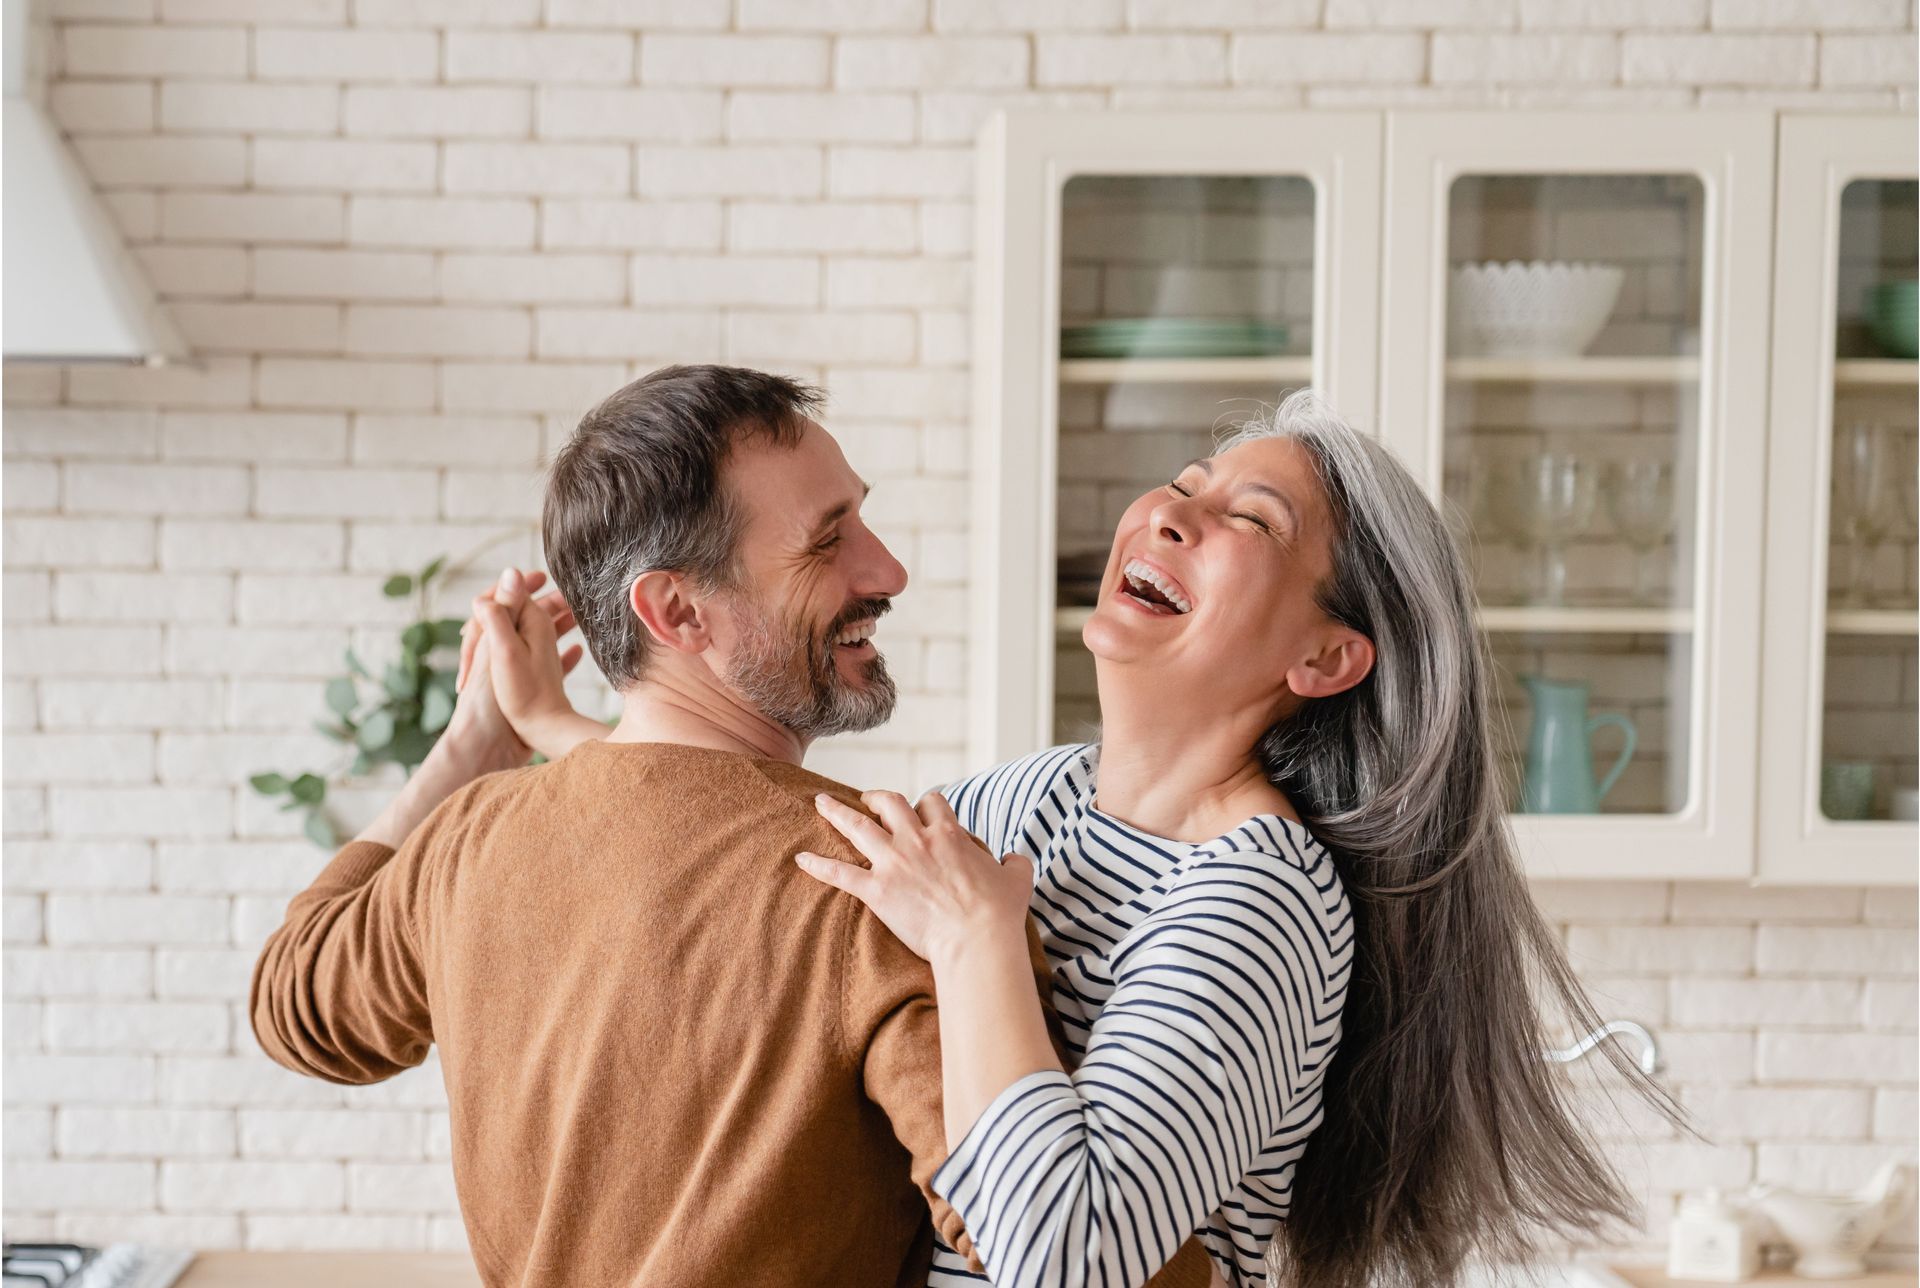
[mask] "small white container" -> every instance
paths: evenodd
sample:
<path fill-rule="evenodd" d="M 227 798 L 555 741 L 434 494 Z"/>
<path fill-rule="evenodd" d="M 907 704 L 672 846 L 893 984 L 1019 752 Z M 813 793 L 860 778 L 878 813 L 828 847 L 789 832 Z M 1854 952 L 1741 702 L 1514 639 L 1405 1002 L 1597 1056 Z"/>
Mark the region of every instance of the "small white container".
<path fill-rule="evenodd" d="M 1717 1189 L 1708 1189 L 1703 1196 L 1686 1195 L 1670 1228 L 1667 1273 L 1671 1279 L 1727 1283 L 1748 1281 L 1758 1273 L 1761 1263 L 1758 1234 L 1747 1212 Z"/>

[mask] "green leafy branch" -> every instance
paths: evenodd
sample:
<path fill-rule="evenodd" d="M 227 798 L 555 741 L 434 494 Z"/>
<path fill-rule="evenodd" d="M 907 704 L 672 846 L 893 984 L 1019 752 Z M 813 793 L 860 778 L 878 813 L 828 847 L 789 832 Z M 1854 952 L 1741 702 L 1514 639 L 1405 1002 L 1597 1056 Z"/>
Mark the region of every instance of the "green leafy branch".
<path fill-rule="evenodd" d="M 318 729 L 347 749 L 341 765 L 331 774 L 266 772 L 250 777 L 250 786 L 264 797 L 283 797 L 282 812 L 304 811 L 303 833 L 318 846 L 335 848 L 340 834 L 325 810 L 329 784 L 370 773 L 383 764 L 399 764 L 409 775 L 426 757 L 450 721 L 456 705 L 457 659 L 446 656 L 459 648 L 463 619 L 432 616 L 433 590 L 489 548 L 517 534 L 518 530 L 493 539 L 450 567 L 445 556 L 435 558 L 416 573 L 396 573 L 386 578 L 381 591 L 389 599 L 415 598 L 414 619 L 400 631 L 398 654 L 376 677 L 350 647 L 344 655 L 345 673 L 326 682 L 323 699 L 332 719 L 314 722 Z"/>

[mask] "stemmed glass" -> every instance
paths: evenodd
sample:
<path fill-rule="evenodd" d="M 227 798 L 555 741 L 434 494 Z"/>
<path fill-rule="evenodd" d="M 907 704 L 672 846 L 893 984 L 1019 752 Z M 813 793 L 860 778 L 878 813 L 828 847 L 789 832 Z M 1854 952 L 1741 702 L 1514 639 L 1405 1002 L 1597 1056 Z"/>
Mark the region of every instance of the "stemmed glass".
<path fill-rule="evenodd" d="M 1842 602 L 1851 607 L 1865 606 L 1872 598 L 1869 578 L 1872 555 L 1891 530 L 1901 507 L 1894 439 L 1888 427 L 1871 422 L 1849 422 L 1837 432 L 1833 459 L 1834 529 L 1849 545 L 1848 573 Z"/>
<path fill-rule="evenodd" d="M 1658 565 L 1650 556 L 1664 547 L 1674 528 L 1674 467 L 1669 459 L 1639 458 L 1615 463 L 1610 470 L 1605 499 L 1615 530 L 1634 551 L 1632 596 L 1635 603 L 1650 603 L 1655 597 L 1654 578 L 1649 575 Z"/>
<path fill-rule="evenodd" d="M 1597 501 L 1597 479 L 1590 463 L 1567 453 L 1548 451 L 1496 463 L 1491 469 L 1489 506 L 1503 527 L 1526 540 L 1539 552 L 1536 603 L 1559 604 L 1565 600 L 1566 570 L 1562 543 L 1586 529 Z"/>
<path fill-rule="evenodd" d="M 1911 546 L 1920 535 L 1920 437 L 1913 430 L 1898 435 L 1900 450 L 1895 453 L 1895 460 L 1900 508 L 1900 521 L 1897 534 L 1903 546 Z M 1913 607 L 1916 601 L 1917 588 L 1913 579 L 1909 577 L 1905 549 L 1898 565 L 1899 579 L 1892 601 L 1893 607 Z"/>

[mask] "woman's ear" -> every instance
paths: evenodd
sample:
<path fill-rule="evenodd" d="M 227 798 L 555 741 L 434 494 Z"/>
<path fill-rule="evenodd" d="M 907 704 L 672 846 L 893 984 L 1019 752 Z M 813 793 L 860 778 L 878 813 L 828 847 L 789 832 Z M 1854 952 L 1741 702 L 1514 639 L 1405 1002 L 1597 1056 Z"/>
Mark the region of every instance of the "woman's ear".
<path fill-rule="evenodd" d="M 641 573 L 629 587 L 630 607 L 646 631 L 652 644 L 662 648 L 691 653 L 703 652 L 711 642 L 702 599 L 695 595 L 684 577 L 674 572 L 655 570 Z"/>
<path fill-rule="evenodd" d="M 1357 631 L 1341 628 L 1338 633 L 1320 652 L 1297 664 L 1286 673 L 1287 688 L 1301 698 L 1321 698 L 1333 696 L 1356 686 L 1370 674 L 1375 661 L 1375 650 L 1371 641 Z"/>

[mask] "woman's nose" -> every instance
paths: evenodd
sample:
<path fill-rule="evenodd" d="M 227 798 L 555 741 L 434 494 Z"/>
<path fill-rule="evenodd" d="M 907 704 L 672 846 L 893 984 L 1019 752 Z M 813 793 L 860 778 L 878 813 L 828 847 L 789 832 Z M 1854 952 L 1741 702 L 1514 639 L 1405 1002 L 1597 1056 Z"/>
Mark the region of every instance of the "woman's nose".
<path fill-rule="evenodd" d="M 1149 517 L 1150 527 L 1156 536 L 1176 544 L 1191 544 L 1198 535 L 1193 517 L 1186 508 L 1186 498 L 1179 501 L 1169 501 L 1156 506 Z"/>

